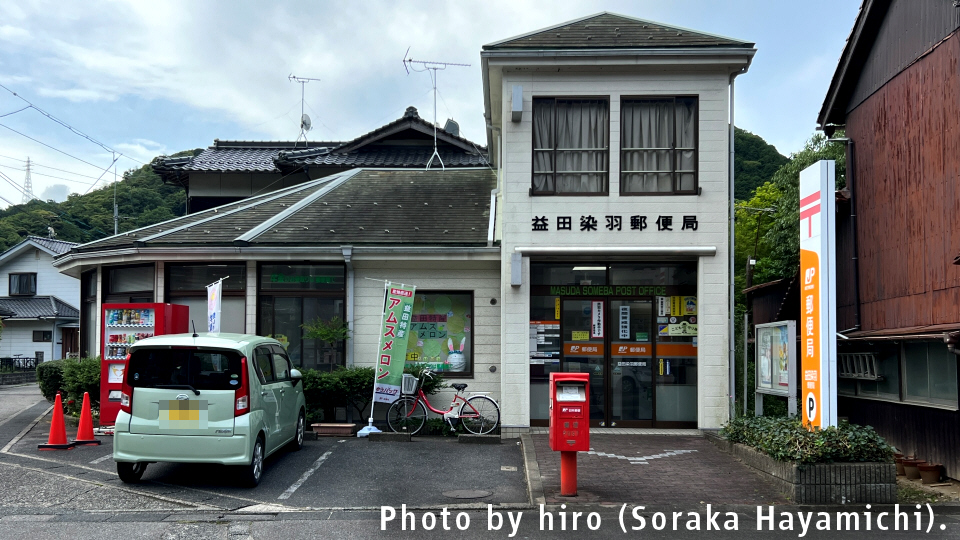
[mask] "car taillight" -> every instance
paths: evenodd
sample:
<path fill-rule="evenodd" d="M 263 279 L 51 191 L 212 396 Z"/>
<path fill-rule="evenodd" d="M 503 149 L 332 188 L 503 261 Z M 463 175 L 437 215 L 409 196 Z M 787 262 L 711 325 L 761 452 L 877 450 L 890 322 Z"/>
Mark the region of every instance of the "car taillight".
<path fill-rule="evenodd" d="M 126 364 L 120 399 L 120 410 L 132 415 L 132 396 L 134 391 L 133 387 L 129 385 L 127 373 L 129 366 L 131 356 L 128 352 L 125 359 Z"/>
<path fill-rule="evenodd" d="M 240 416 L 249 413 L 250 409 L 249 381 L 247 361 L 247 357 L 242 357 L 241 360 L 240 387 L 235 390 L 235 416 Z"/>

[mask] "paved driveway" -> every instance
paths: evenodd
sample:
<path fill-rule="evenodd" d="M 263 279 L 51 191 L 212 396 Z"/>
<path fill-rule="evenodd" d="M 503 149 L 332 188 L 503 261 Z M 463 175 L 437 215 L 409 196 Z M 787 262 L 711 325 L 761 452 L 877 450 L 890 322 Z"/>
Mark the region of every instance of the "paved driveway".
<path fill-rule="evenodd" d="M 547 435 L 533 435 L 545 496 L 547 503 L 593 502 L 598 503 L 628 503 L 648 506 L 677 505 L 695 507 L 701 503 L 724 504 L 781 504 L 786 502 L 774 487 L 746 466 L 717 448 L 705 438 L 655 435 L 591 435 L 592 452 L 581 452 L 578 457 L 578 495 L 575 499 L 560 497 L 560 454 L 550 450 Z"/>

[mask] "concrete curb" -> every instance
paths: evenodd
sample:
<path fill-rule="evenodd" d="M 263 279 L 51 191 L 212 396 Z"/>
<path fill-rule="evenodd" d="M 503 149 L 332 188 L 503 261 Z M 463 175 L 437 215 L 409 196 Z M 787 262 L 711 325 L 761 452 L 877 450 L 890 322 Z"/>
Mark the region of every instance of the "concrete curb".
<path fill-rule="evenodd" d="M 530 505 L 535 507 L 541 504 L 545 504 L 545 496 L 534 444 L 531 435 L 524 433 L 520 435 L 524 461 L 524 466 L 527 482 Z"/>

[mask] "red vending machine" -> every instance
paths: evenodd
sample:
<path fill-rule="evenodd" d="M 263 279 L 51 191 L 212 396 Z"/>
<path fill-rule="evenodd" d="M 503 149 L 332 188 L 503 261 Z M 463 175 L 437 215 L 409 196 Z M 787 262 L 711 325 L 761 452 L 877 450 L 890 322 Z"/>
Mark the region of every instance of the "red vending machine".
<path fill-rule="evenodd" d="M 126 369 L 128 348 L 137 341 L 156 335 L 186 333 L 188 329 L 189 308 L 183 305 L 159 303 L 127 303 L 123 304 L 104 304 L 102 308 L 101 329 L 101 357 L 100 426 L 113 426 L 120 408 L 120 396 L 124 374 Z"/>

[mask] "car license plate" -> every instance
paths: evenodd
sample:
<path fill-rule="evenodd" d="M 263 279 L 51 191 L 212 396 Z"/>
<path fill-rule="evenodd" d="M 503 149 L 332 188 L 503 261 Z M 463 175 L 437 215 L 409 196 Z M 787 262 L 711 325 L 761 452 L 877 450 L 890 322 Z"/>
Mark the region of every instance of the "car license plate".
<path fill-rule="evenodd" d="M 203 430 L 207 429 L 208 417 L 208 407 L 207 400 L 160 400 L 160 406 L 159 417 L 161 429 L 177 430 L 190 429 Z"/>

